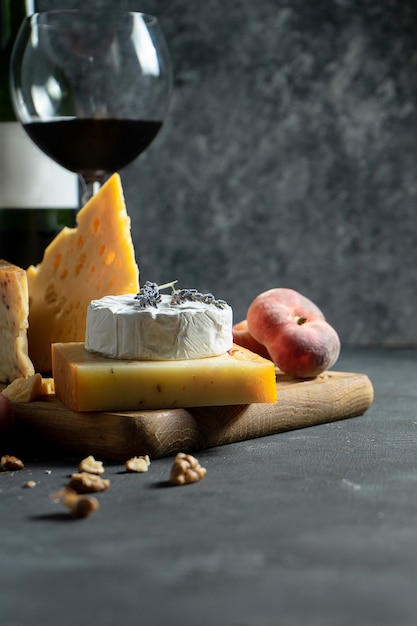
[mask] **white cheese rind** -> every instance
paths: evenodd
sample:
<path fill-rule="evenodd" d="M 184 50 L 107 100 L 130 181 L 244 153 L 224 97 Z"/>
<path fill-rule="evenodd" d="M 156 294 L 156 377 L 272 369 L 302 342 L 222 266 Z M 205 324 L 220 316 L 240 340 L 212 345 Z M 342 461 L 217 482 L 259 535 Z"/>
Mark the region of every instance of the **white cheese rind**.
<path fill-rule="evenodd" d="M 164 295 L 157 308 L 149 307 L 145 309 L 140 309 L 133 293 L 121 296 L 107 296 L 91 302 L 87 312 L 85 347 L 89 352 L 96 352 L 109 358 L 140 360 L 175 360 L 194 359 L 220 355 L 231 349 L 233 345 L 233 316 L 231 307 L 219 308 L 214 305 L 195 302 L 172 305 L 170 295 Z"/>

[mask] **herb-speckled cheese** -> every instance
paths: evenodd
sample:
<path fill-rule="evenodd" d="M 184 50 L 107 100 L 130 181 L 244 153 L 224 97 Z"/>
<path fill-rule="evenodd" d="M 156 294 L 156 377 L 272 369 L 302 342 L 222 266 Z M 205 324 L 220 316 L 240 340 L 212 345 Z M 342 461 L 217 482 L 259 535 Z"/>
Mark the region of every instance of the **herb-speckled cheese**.
<path fill-rule="evenodd" d="M 86 350 L 83 343 L 64 343 L 52 345 L 53 372 L 56 397 L 73 411 L 124 411 L 204 406 L 261 403 L 275 403 L 278 399 L 274 363 L 237 345 L 223 355 L 200 359 L 187 359 L 180 361 L 167 360 L 163 361 L 111 359 Z"/>
<path fill-rule="evenodd" d="M 179 304 L 171 304 L 171 295 L 162 295 L 157 307 L 139 308 L 133 294 L 118 296 L 107 296 L 91 302 L 88 308 L 87 315 L 85 345 L 86 349 L 104 356 L 119 359 L 150 360 L 174 360 L 195 359 L 220 355 L 231 349 L 233 344 L 232 322 L 233 316 L 231 307 L 227 305 L 222 308 L 202 302 L 186 302 Z"/>

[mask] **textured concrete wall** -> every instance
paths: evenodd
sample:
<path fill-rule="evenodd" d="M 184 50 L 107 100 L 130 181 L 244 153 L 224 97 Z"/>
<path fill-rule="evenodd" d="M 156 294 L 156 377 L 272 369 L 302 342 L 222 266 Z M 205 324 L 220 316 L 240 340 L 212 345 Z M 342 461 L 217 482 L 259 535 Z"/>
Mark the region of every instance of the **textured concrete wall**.
<path fill-rule="evenodd" d="M 151 1 L 124 3 L 159 15 L 173 57 L 175 80 L 171 111 L 163 129 L 149 150 L 121 173 L 143 280 L 168 281 L 176 278 L 182 286 L 210 290 L 233 305 L 236 321 L 244 317 L 250 300 L 263 290 L 280 285 L 297 289 L 319 304 L 346 344 L 417 344 L 415 275 L 417 262 L 417 6 L 413 0 L 243 0 L 192 2 L 185 0 Z M 60 4 L 43 0 L 44 5 Z"/>

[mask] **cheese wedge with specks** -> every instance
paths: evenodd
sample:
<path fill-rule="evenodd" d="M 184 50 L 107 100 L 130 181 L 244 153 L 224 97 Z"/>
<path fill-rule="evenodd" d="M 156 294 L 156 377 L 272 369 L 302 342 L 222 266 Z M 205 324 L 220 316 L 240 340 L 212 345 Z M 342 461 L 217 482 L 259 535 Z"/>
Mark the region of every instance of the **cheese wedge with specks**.
<path fill-rule="evenodd" d="M 27 273 L 29 292 L 29 325 L 28 336 L 29 354 L 36 370 L 43 373 L 51 372 L 51 343 L 57 342 L 84 341 L 87 309 L 90 301 L 108 295 L 119 295 L 125 293 L 136 293 L 139 289 L 139 276 L 130 229 L 130 219 L 127 214 L 119 175 L 115 173 L 77 214 L 77 228 L 64 228 L 46 249 L 40 265 L 28 267 Z"/>
<path fill-rule="evenodd" d="M 17 379 L 26 378 L 34 374 L 34 368 L 28 354 L 27 334 L 29 306 L 28 284 L 25 270 L 4 260 L 0 260 L 0 382 L 9 383 Z"/>
<path fill-rule="evenodd" d="M 53 375 L 56 396 L 64 405 L 74 411 L 123 411 L 245 404 L 256 403 L 276 403 L 277 391 L 274 364 L 270 361 L 237 345 L 223 355 L 204 358 L 175 361 L 142 361 L 111 359 L 86 350 L 83 343 L 59 343 L 52 346 Z"/>

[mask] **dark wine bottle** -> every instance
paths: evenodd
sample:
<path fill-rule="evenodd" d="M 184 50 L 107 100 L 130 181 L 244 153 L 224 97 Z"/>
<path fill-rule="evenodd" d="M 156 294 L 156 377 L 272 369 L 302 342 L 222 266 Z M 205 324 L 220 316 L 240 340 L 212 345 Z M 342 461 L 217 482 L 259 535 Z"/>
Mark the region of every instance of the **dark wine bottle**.
<path fill-rule="evenodd" d="M 54 162 L 35 146 L 16 119 L 12 106 L 9 83 L 9 73 L 11 53 L 17 33 L 24 18 L 33 12 L 33 3 L 26 0 L 0 0 L 0 258 L 25 268 L 42 260 L 44 250 L 48 244 L 64 226 L 73 226 L 78 205 L 78 179 L 76 175 L 67 171 Z"/>

